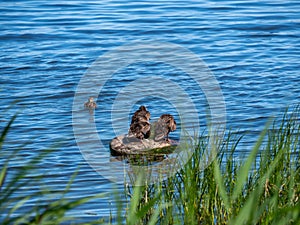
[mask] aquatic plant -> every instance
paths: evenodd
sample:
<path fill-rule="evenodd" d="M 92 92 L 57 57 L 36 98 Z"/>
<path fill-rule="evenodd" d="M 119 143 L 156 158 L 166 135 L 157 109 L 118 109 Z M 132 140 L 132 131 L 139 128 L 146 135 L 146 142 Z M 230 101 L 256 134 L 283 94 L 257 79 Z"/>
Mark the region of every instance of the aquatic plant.
<path fill-rule="evenodd" d="M 129 224 L 147 224 L 155 220 L 159 224 L 300 224 L 300 163 L 299 159 L 300 145 L 300 138 L 299 107 L 291 113 L 286 112 L 281 121 L 276 120 L 270 129 L 270 124 L 263 130 L 252 150 L 245 160 L 241 161 L 235 158 L 235 152 L 242 137 L 229 133 L 225 139 L 219 145 L 214 147 L 218 154 L 214 161 L 204 169 L 200 166 L 203 155 L 209 143 L 209 137 L 200 137 L 194 147 L 195 151 L 188 163 L 172 177 L 160 183 L 150 185 L 126 187 L 126 192 L 129 197 L 128 203 L 131 207 L 127 214 L 127 222 L 131 217 L 135 218 L 134 222 Z M 140 213 L 141 208 L 143 213 Z"/>
<path fill-rule="evenodd" d="M 202 160 L 206 157 L 205 153 L 209 143 L 209 137 L 203 136 L 199 137 L 196 143 L 186 146 L 195 150 L 191 158 L 175 175 L 161 182 L 152 184 L 142 183 L 149 174 L 141 174 L 135 178 L 135 185 L 124 185 L 124 192 L 114 193 L 116 203 L 116 208 L 111 215 L 110 221 L 105 221 L 110 224 L 232 224 L 300 224 L 300 139 L 299 107 L 291 113 L 286 112 L 282 120 L 277 120 L 263 130 L 252 150 L 245 160 L 238 160 L 235 156 L 242 137 L 231 132 L 215 146 L 216 158 L 207 167 L 203 168 Z M 18 154 L 18 150 L 14 151 L 7 157 L 7 152 L 3 154 L 3 143 L 16 116 L 14 116 L 3 129 L 0 138 L 0 153 L 6 157 L 1 159 L 0 182 L 0 218 L 1 224 L 67 224 L 76 223 L 76 218 L 70 218 L 65 214 L 70 210 L 92 199 L 104 197 L 101 194 L 93 197 L 71 200 L 65 196 L 70 190 L 71 185 L 76 173 L 71 178 L 65 189 L 58 194 L 56 190 L 55 198 L 49 189 L 39 190 L 28 196 L 21 191 L 22 187 L 33 185 L 39 185 L 42 177 L 36 174 L 35 170 L 42 158 L 54 150 L 46 150 L 34 157 L 22 168 L 13 168 L 10 164 L 11 160 Z M 23 208 L 30 199 L 46 199 L 46 202 L 37 202 L 35 206 Z M 89 224 L 104 224 L 104 219 L 99 218 Z"/>
<path fill-rule="evenodd" d="M 69 224 L 75 219 L 70 217 L 66 216 L 66 212 L 95 198 L 103 197 L 103 194 L 74 200 L 70 200 L 65 196 L 70 190 L 72 182 L 76 175 L 76 173 L 71 177 L 69 183 L 66 184 L 65 190 L 52 192 L 50 189 L 39 189 L 36 191 L 30 191 L 30 194 L 22 191 L 24 187 L 41 187 L 43 186 L 41 182 L 42 176 L 35 173 L 42 159 L 54 150 L 44 150 L 31 159 L 22 167 L 14 167 L 10 165 L 12 160 L 17 156 L 21 149 L 15 150 L 7 154 L 3 147 L 5 139 L 17 115 L 14 115 L 3 129 L 0 138 L 0 154 L 1 158 L 0 165 L 0 221 L 2 225 L 21 224 L 47 224 L 52 225 L 65 223 Z M 26 204 L 31 201 L 37 204 Z M 86 223 L 88 224 L 92 224 L 96 222 Z M 43 201 L 38 200 L 43 198 Z M 98 219 L 97 224 L 100 223 Z"/>

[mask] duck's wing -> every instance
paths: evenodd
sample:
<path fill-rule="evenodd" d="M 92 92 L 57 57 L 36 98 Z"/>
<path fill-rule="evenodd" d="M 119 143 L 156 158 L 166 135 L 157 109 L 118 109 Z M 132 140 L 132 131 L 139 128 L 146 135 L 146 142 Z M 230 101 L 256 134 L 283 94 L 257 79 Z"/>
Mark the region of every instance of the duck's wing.
<path fill-rule="evenodd" d="M 137 133 L 137 128 L 138 130 L 137 125 L 136 123 L 132 123 L 130 126 L 128 134 L 131 135 L 135 136 L 135 133 Z"/>
<path fill-rule="evenodd" d="M 139 120 L 139 118 L 141 115 L 142 114 L 140 110 L 137 110 L 133 115 L 131 121 L 131 123 L 133 123 Z"/>
<path fill-rule="evenodd" d="M 132 117 L 131 120 L 131 124 L 135 123 L 133 122 L 136 121 L 138 116 L 137 113 L 138 112 L 135 112 Z"/>
<path fill-rule="evenodd" d="M 168 134 L 168 129 L 167 125 L 164 120 L 159 119 L 156 124 L 154 130 L 155 134 L 154 135 L 154 139 L 155 141 L 159 141 L 165 138 Z"/>
<path fill-rule="evenodd" d="M 164 139 L 166 135 L 163 133 L 156 133 L 156 135 L 154 137 L 154 141 L 160 141 Z"/>
<path fill-rule="evenodd" d="M 133 136 L 139 139 L 143 139 L 145 135 L 144 134 L 144 127 L 141 123 L 135 122 L 131 124 L 129 131 L 129 136 Z"/>
<path fill-rule="evenodd" d="M 176 123 L 173 117 L 169 122 L 169 125 L 168 123 L 170 130 L 171 131 L 175 131 L 176 129 Z"/>
<path fill-rule="evenodd" d="M 151 127 L 149 123 L 144 123 L 142 126 L 141 131 L 144 135 L 145 138 L 149 138 L 151 133 Z"/>

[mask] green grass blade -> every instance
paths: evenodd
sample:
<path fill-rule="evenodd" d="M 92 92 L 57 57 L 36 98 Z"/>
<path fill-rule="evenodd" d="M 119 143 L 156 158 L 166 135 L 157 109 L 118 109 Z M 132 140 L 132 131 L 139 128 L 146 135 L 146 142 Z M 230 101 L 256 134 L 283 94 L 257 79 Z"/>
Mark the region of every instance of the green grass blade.
<path fill-rule="evenodd" d="M 10 120 L 6 126 L 4 128 L 1 134 L 0 139 L 0 151 L 2 148 L 2 146 L 5 138 L 12 124 L 15 120 L 17 116 L 17 114 L 15 114 Z"/>
<path fill-rule="evenodd" d="M 5 180 L 7 173 L 7 163 L 5 163 L 5 164 L 1 170 L 0 177 L 0 192 L 2 189 L 2 187 L 5 181 Z"/>
<path fill-rule="evenodd" d="M 220 168 L 218 160 L 215 160 L 214 163 L 214 177 L 216 181 L 218 190 L 220 195 L 224 202 L 226 209 L 229 209 L 230 207 L 230 203 L 228 195 L 225 187 L 223 178 L 221 172 L 221 168 Z"/>
<path fill-rule="evenodd" d="M 242 165 L 237 174 L 237 182 L 233 191 L 232 198 L 232 200 L 238 199 L 236 198 L 241 195 L 243 188 L 247 180 L 248 180 L 248 176 L 252 168 L 252 164 L 255 162 L 258 152 L 262 144 L 268 130 L 269 124 L 268 122 L 265 128 L 261 133 L 258 140 L 252 150 L 250 154 L 244 164 Z"/>
<path fill-rule="evenodd" d="M 129 225 L 133 225 L 137 223 L 138 221 L 138 217 L 136 216 L 138 204 L 140 199 L 141 191 L 141 184 L 143 177 L 142 173 L 140 173 L 135 184 L 137 185 L 134 187 L 133 196 L 130 202 L 130 204 L 129 213 L 127 217 L 126 222 Z"/>

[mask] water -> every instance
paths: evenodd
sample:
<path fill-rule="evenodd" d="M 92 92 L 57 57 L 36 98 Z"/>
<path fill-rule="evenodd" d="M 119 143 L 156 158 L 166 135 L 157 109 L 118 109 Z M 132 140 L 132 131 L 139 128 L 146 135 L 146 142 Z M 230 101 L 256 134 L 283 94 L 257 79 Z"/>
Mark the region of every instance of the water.
<path fill-rule="evenodd" d="M 168 42 L 180 45 L 198 55 L 207 65 L 220 85 L 226 106 L 226 126 L 246 135 L 239 149 L 241 156 L 248 152 L 270 116 L 281 116 L 287 106 L 299 104 L 300 94 L 299 58 L 300 48 L 300 4 L 296 1 L 265 0 L 260 2 L 246 1 L 188 1 L 183 2 L 178 1 L 132 2 L 122 1 L 39 1 L 1 1 L 0 6 L 1 14 L 0 41 L 1 45 L 0 60 L 0 69 L 1 128 L 15 112 L 20 112 L 3 148 L 8 151 L 26 143 L 18 158 L 12 162 L 11 167 L 21 166 L 38 152 L 59 143 L 54 152 L 45 158 L 39 172 L 44 175 L 45 186 L 62 191 L 73 172 L 80 167 L 77 177 L 71 189 L 70 198 L 89 196 L 101 192 L 111 192 L 116 186 L 109 180 L 96 173 L 84 159 L 77 145 L 73 132 L 72 120 L 73 100 L 80 80 L 95 60 L 100 56 L 120 46 L 136 41 Z M 132 64 L 117 71 L 102 90 L 97 103 L 100 107 L 95 112 L 95 125 L 102 138 L 104 147 L 98 151 L 103 154 L 102 163 L 109 161 L 109 153 L 108 144 L 115 134 L 127 129 L 129 118 L 115 118 L 117 126 L 120 130 L 112 131 L 111 112 L 114 101 L 121 90 L 135 80 L 155 75 L 171 80 L 183 88 L 194 102 L 199 113 L 200 128 L 205 130 L 206 120 L 205 111 L 208 105 L 203 92 L 181 71 L 169 65 L 150 62 Z M 83 219 L 109 215 L 113 198 L 108 197 L 82 207 L 73 214 Z M 173 113 L 179 121 L 179 115 L 171 103 L 155 96 L 144 99 L 137 99 L 135 105 L 130 106 L 132 112 L 141 104 L 147 104 L 154 118 L 159 116 L 162 110 Z M 8 112 L 4 112 L 14 100 L 19 100 Z M 89 123 L 93 116 L 87 115 L 83 120 Z M 178 131 L 171 135 L 176 138 L 180 135 Z M 157 84 L 162 90 L 165 85 Z"/>

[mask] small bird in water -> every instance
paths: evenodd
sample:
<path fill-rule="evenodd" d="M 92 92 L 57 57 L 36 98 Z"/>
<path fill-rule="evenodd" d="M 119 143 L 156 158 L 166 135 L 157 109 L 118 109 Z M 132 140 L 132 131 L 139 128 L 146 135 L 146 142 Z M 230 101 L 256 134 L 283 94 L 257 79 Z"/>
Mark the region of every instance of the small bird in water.
<path fill-rule="evenodd" d="M 145 106 L 140 106 L 140 108 L 136 111 L 132 117 L 131 123 L 128 134 L 129 137 L 135 137 L 141 140 L 149 138 L 150 134 L 151 126 L 149 121 L 150 119 L 150 112 L 148 111 L 147 110 Z"/>
<path fill-rule="evenodd" d="M 156 123 L 154 123 L 154 141 L 160 141 L 164 140 L 168 142 L 170 141 L 168 137 L 169 133 L 175 130 L 176 130 L 176 123 L 173 116 L 169 114 L 162 114 Z"/>
<path fill-rule="evenodd" d="M 84 103 L 84 107 L 89 109 L 92 110 L 90 109 L 95 109 L 97 106 L 96 102 L 94 102 L 94 98 L 93 97 L 89 97 L 88 101 Z"/>

